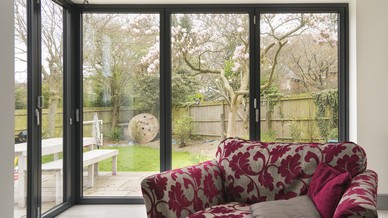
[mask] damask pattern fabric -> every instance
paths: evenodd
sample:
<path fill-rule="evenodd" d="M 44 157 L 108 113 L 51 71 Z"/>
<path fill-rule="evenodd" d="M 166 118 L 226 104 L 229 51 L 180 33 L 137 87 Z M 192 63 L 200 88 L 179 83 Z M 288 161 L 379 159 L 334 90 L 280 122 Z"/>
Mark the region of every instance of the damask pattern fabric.
<path fill-rule="evenodd" d="M 220 170 L 216 161 L 212 160 L 196 165 L 174 170 L 167 171 L 162 173 L 150 176 L 144 179 L 141 184 L 143 196 L 144 198 L 148 217 L 155 217 L 160 218 L 164 217 L 168 218 L 177 217 L 187 217 L 188 215 L 214 205 L 224 203 L 223 188 L 220 174 Z"/>
<path fill-rule="evenodd" d="M 369 170 L 365 171 L 366 167 L 366 156 L 364 150 L 359 146 L 351 142 L 322 144 L 316 143 L 268 143 L 230 138 L 221 142 L 216 153 L 216 160 L 207 161 L 200 164 L 160 173 L 145 178 L 141 184 L 148 217 L 154 218 L 197 217 L 250 217 L 249 205 L 258 202 L 287 199 L 307 194 L 312 176 L 317 166 L 321 162 L 328 164 L 340 172 L 349 172 L 353 178 L 348 188 L 341 199 L 333 217 L 346 217 L 350 214 L 352 215 L 365 214 L 373 217 L 376 213 L 377 174 Z"/>
<path fill-rule="evenodd" d="M 226 201 L 231 202 L 258 203 L 256 202 L 286 199 L 307 194 L 307 192 L 311 178 L 318 163 L 322 161 L 342 172 L 348 172 L 353 176 L 364 171 L 366 167 L 366 156 L 364 150 L 359 146 L 350 142 L 340 143 L 320 144 L 316 143 L 306 144 L 266 143 L 262 142 L 247 141 L 240 139 L 227 139 L 222 142 L 218 148 L 216 156 L 222 172 L 225 190 Z"/>
<path fill-rule="evenodd" d="M 188 218 L 251 218 L 251 214 L 249 205 L 247 204 L 236 202 L 230 202 L 230 203 L 219 205 L 213 206 L 206 209 L 202 211 L 199 211 L 193 214 L 188 216 Z"/>
<path fill-rule="evenodd" d="M 334 214 L 334 218 L 357 217 L 377 217 L 376 203 L 377 201 L 377 187 L 378 181 L 377 174 L 371 170 L 367 170 L 362 173 L 356 176 L 352 179 L 351 183 L 348 188 L 343 195 L 338 205 Z"/>

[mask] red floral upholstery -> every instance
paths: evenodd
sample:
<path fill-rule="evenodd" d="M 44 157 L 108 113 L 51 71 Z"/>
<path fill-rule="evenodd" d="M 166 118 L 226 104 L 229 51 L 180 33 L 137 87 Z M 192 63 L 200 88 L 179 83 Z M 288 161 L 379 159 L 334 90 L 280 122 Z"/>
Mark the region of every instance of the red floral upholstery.
<path fill-rule="evenodd" d="M 212 160 L 200 164 L 179 169 L 167 171 L 162 173 L 150 176 L 144 179 L 141 184 L 143 196 L 144 198 L 148 217 L 158 218 L 163 217 L 187 217 L 188 215 L 214 205 L 224 203 L 223 188 L 220 174 L 220 170 L 216 161 Z"/>
<path fill-rule="evenodd" d="M 249 204 L 242 203 L 236 202 L 231 202 L 225 204 L 213 206 L 201 211 L 199 211 L 195 213 L 188 216 L 188 218 L 241 218 L 251 218 L 251 214 Z"/>
<path fill-rule="evenodd" d="M 348 142 L 344 143 L 324 144 L 312 143 L 314 144 L 288 144 L 255 142 L 238 139 L 227 139 L 221 143 L 216 154 L 222 173 L 225 188 L 226 202 L 236 202 L 254 203 L 265 201 L 283 199 L 288 199 L 297 196 L 306 194 L 309 186 L 308 185 L 316 167 L 321 160 L 342 172 L 349 171 L 353 176 L 364 171 L 366 167 L 366 157 L 365 153 L 361 147 L 353 143 Z"/>
<path fill-rule="evenodd" d="M 322 144 L 316 143 L 297 144 L 279 143 L 267 143 L 230 138 L 221 142 L 216 153 L 217 160 L 208 161 L 201 164 L 161 173 L 145 178 L 142 182 L 142 190 L 147 210 L 148 217 L 185 217 L 192 215 L 189 217 L 244 217 L 248 215 L 249 204 L 265 201 L 283 199 L 287 199 L 307 193 L 312 175 L 319 162 L 324 162 L 342 172 L 348 172 L 354 177 L 349 188 L 345 192 L 335 212 L 335 217 L 342 217 L 342 214 L 376 214 L 376 206 L 377 176 L 373 171 L 366 171 L 366 156 L 364 150 L 359 146 L 351 142 Z M 365 188 L 369 189 L 364 192 L 360 192 Z M 227 202 L 240 202 L 238 203 L 225 203 Z"/>
<path fill-rule="evenodd" d="M 343 195 L 340 201 L 334 214 L 334 218 L 343 218 L 352 216 L 357 217 L 377 217 L 376 205 L 377 201 L 377 174 L 373 171 L 367 170 L 362 173 L 354 177 L 350 185 Z"/>

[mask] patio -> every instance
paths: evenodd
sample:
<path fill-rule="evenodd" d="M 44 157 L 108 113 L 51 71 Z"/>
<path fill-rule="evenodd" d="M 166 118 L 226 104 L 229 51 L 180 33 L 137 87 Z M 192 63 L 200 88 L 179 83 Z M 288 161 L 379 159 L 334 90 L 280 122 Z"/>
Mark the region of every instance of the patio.
<path fill-rule="evenodd" d="M 150 175 L 156 172 L 117 172 L 117 175 L 114 175 L 110 172 L 99 172 L 99 174 L 95 179 L 95 184 L 93 188 L 88 188 L 84 187 L 84 196 L 100 196 L 104 197 L 119 196 L 141 196 L 140 183 L 142 179 L 149 175 Z M 42 212 L 47 211 L 55 206 L 55 175 L 46 175 L 42 177 L 43 184 L 42 187 Z M 15 199 L 14 214 L 14 218 L 20 218 L 25 217 L 26 208 L 19 208 Z M 18 180 L 14 180 L 14 191 L 15 197 L 17 194 Z M 84 179 L 86 182 L 87 178 L 85 173 Z"/>

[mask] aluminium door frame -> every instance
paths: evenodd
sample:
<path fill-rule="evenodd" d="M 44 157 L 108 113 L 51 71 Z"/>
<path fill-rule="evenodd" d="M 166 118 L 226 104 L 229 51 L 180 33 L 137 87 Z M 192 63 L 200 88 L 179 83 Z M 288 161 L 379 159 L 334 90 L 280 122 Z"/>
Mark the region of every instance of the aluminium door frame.
<path fill-rule="evenodd" d="M 259 33 L 260 27 L 258 22 L 254 23 L 261 12 L 282 12 L 286 13 L 299 12 L 339 12 L 339 47 L 338 51 L 339 65 L 339 88 L 339 140 L 348 140 L 349 123 L 348 80 L 349 69 L 348 64 L 348 40 L 349 36 L 348 13 L 348 4 L 339 3 L 281 4 L 192 4 L 188 5 L 176 4 L 145 4 L 111 5 L 103 4 L 95 5 L 91 4 L 83 5 L 77 5 L 68 0 L 54 0 L 65 8 L 65 46 L 68 53 L 64 55 L 64 64 L 67 68 L 64 75 L 66 95 L 71 97 L 65 101 L 66 105 L 64 109 L 66 118 L 63 120 L 75 119 L 75 110 L 82 111 L 83 106 L 82 87 L 82 13 L 160 13 L 160 41 L 166 43 L 160 43 L 160 133 L 161 137 L 160 148 L 160 172 L 171 169 L 172 152 L 171 147 L 172 120 L 171 115 L 171 60 L 171 34 L 170 17 L 172 13 L 249 13 L 250 37 L 250 101 L 253 102 L 255 98 L 260 100 L 260 83 L 259 48 L 260 40 Z M 143 203 L 142 197 L 82 197 L 82 145 L 82 113 L 79 112 L 79 121 L 71 126 L 64 123 L 68 137 L 64 140 L 72 145 L 65 148 L 67 155 L 65 168 L 68 174 L 64 179 L 65 206 L 60 211 L 75 204 L 139 204 Z M 250 138 L 260 140 L 260 122 L 255 122 L 255 108 L 250 103 Z M 35 29 L 33 33 L 38 34 L 39 30 Z M 34 89 L 32 93 L 40 91 Z M 33 113 L 28 115 L 33 118 Z M 28 105 L 34 106 L 32 102 Z M 260 106 L 258 110 L 260 115 Z M 38 47 L 37 43 L 34 48 Z"/>

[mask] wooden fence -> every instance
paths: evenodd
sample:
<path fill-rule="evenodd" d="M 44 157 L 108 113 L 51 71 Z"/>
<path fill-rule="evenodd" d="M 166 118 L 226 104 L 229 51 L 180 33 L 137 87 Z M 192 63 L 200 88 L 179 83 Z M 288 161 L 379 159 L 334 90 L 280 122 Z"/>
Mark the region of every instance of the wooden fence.
<path fill-rule="evenodd" d="M 320 136 L 315 117 L 317 108 L 314 103 L 312 97 L 307 96 L 303 97 L 292 97 L 280 99 L 274 106 L 272 110 L 269 110 L 267 101 L 260 101 L 260 122 L 262 134 L 268 134 L 270 130 L 276 132 L 276 140 L 283 141 L 321 141 L 322 137 Z M 214 103 L 205 103 L 198 105 L 193 105 L 186 107 L 174 108 L 172 113 L 173 127 L 174 129 L 174 122 L 186 115 L 192 117 L 194 128 L 193 134 L 210 138 L 215 138 L 219 139 L 225 136 L 228 123 L 229 107 L 225 102 L 216 102 Z M 97 112 L 98 119 L 103 121 L 103 129 L 105 134 L 111 131 L 111 108 L 107 107 L 103 108 L 85 108 L 83 115 L 84 121 L 89 121 L 93 120 L 93 115 Z M 26 110 L 15 110 L 15 135 L 27 128 L 27 115 Z M 125 133 L 127 125 L 130 119 L 141 112 L 123 107 L 120 111 L 119 123 L 123 128 Z M 248 138 L 248 129 L 244 127 L 243 120 L 238 118 L 236 122 L 237 130 L 237 136 L 245 138 Z M 62 111 L 58 110 L 56 118 L 56 124 L 55 135 L 59 137 L 62 133 Z M 47 125 L 48 115 L 48 110 L 44 108 L 42 117 L 43 133 Z M 92 130 L 92 125 L 84 125 L 83 130 L 85 136 L 91 136 Z M 296 139 L 293 137 L 292 130 L 302 132 L 300 138 Z M 248 105 L 244 108 L 239 108 L 243 113 L 247 113 Z M 123 138 L 127 138 L 124 134 Z"/>
<path fill-rule="evenodd" d="M 104 133 L 111 131 L 111 117 L 112 109 L 109 107 L 100 107 L 96 108 L 84 108 L 83 115 L 83 121 L 92 121 L 95 113 L 97 113 L 98 119 L 103 121 L 103 127 Z M 21 131 L 27 130 L 27 110 L 15 110 L 15 128 L 14 133 L 16 137 Z M 128 124 L 129 120 L 134 116 L 140 113 L 140 111 L 130 109 L 126 108 L 121 108 L 120 113 L 119 119 L 119 123 Z M 62 110 L 58 110 L 56 115 L 55 126 L 55 136 L 61 136 L 63 131 L 63 118 L 62 120 L 63 114 Z M 43 108 L 42 115 L 42 122 L 43 138 L 45 133 L 45 129 L 47 129 L 48 121 L 48 110 Z M 88 137 L 92 137 L 92 125 L 88 123 L 83 125 L 84 136 Z"/>
<path fill-rule="evenodd" d="M 188 107 L 182 108 L 175 108 L 172 115 L 173 123 L 173 130 L 174 128 L 174 121 L 179 119 L 184 116 L 191 116 L 194 124 L 194 135 L 205 136 L 219 138 L 223 138 L 225 135 L 225 131 L 228 125 L 229 107 L 225 102 L 217 102 L 215 103 L 206 103 L 198 105 L 192 105 Z M 243 128 L 243 120 L 237 119 L 236 123 L 237 129 L 237 135 L 243 137 L 247 137 L 248 133 L 246 129 Z M 242 108 L 239 110 L 243 110 Z"/>
<path fill-rule="evenodd" d="M 316 114 L 317 108 L 311 96 L 301 96 L 299 97 L 291 97 L 283 98 L 276 102 L 271 111 L 268 106 L 270 104 L 266 101 L 260 101 L 260 122 L 262 134 L 269 134 L 270 129 L 276 133 L 276 138 L 273 140 L 282 141 L 322 141 L 316 121 Z M 217 102 L 215 103 L 206 103 L 198 105 L 193 105 L 183 108 L 175 108 L 173 111 L 173 121 L 187 115 L 191 116 L 194 124 L 194 129 L 193 134 L 201 136 L 221 138 L 225 136 L 228 123 L 229 107 L 225 102 Z M 236 123 L 237 129 L 237 136 L 245 138 L 248 138 L 248 129 L 244 127 L 243 121 L 238 118 Z M 300 136 L 296 138 L 294 133 L 299 131 L 301 132 Z M 244 109 L 241 107 L 240 111 Z M 247 105 L 245 108 L 249 108 Z"/>

